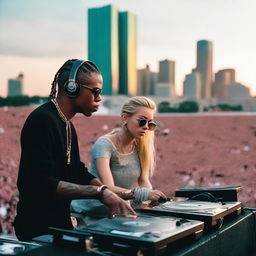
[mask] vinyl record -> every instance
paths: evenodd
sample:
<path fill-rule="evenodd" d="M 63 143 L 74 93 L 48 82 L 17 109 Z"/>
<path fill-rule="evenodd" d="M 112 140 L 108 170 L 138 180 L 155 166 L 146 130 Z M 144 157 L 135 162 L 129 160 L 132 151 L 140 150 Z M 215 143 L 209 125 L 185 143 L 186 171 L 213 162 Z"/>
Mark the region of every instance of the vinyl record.
<path fill-rule="evenodd" d="M 114 230 L 130 232 L 166 232 L 171 230 L 175 228 L 176 226 L 176 222 L 173 218 L 169 217 L 165 218 L 149 216 L 140 216 L 135 219 L 131 219 L 119 216 L 113 219 L 109 219 L 105 218 L 101 220 L 97 221 L 96 226 L 104 229 L 105 230 Z"/>
<path fill-rule="evenodd" d="M 199 212 L 221 208 L 221 203 L 206 202 L 202 201 L 196 201 L 189 200 L 185 201 L 177 201 L 167 202 L 162 205 L 161 206 L 162 209 L 180 211 L 188 211 Z"/>

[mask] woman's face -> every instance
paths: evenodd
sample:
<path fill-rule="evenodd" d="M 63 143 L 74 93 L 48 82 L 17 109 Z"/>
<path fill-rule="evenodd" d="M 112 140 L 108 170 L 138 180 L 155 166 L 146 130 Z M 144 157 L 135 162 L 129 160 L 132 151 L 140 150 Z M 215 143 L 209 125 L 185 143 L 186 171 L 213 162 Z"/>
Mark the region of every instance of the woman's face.
<path fill-rule="evenodd" d="M 126 115 L 127 121 L 127 128 L 134 138 L 139 138 L 145 135 L 147 133 L 145 132 L 150 132 L 149 129 L 150 124 L 148 122 L 153 121 L 154 117 L 154 113 L 155 111 L 149 108 L 143 107 L 141 107 L 136 113 L 130 116 Z M 146 120 L 147 122 L 142 122 L 143 126 L 140 126 L 139 124 L 141 120 Z"/>

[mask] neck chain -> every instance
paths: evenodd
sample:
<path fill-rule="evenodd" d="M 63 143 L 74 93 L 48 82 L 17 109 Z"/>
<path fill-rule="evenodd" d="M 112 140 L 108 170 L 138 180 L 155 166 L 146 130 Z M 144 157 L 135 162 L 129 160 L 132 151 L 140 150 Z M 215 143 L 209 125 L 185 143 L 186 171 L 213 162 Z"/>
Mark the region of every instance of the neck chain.
<path fill-rule="evenodd" d="M 65 123 L 66 125 L 66 133 L 67 145 L 66 156 L 67 160 L 67 164 L 69 165 L 71 161 L 71 141 L 72 143 L 71 136 L 71 128 L 70 121 L 67 120 L 67 119 L 61 110 L 56 99 L 55 98 L 51 100 L 55 106 L 60 117 Z"/>

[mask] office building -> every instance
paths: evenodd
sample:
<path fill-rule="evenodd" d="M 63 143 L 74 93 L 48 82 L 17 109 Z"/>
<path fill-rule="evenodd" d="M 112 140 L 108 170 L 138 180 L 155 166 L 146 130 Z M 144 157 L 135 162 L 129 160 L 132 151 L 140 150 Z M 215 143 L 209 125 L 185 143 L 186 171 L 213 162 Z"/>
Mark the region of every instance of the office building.
<path fill-rule="evenodd" d="M 212 87 L 212 95 L 214 98 L 218 98 L 223 99 L 228 98 L 229 95 L 228 90 L 229 85 L 235 83 L 235 69 L 222 69 L 224 70 L 219 70 L 215 75 L 215 80 Z"/>
<path fill-rule="evenodd" d="M 21 73 L 20 73 L 17 78 L 13 79 L 9 79 L 8 82 L 8 97 L 16 96 L 20 96 L 23 95 L 23 81 L 24 75 Z"/>
<path fill-rule="evenodd" d="M 103 95 L 128 94 L 134 95 L 137 93 L 136 44 L 137 40 L 136 35 L 136 16 L 129 12 L 121 12 L 114 6 L 109 5 L 101 7 L 88 9 L 88 59 L 94 61 L 102 72 L 104 85 L 103 88 Z"/>
<path fill-rule="evenodd" d="M 194 69 L 193 69 L 191 73 L 186 75 L 183 85 L 183 96 L 188 99 L 195 100 L 199 100 L 201 97 L 201 81 L 199 72 Z"/>
<path fill-rule="evenodd" d="M 157 81 L 157 73 L 151 72 L 150 69 L 149 65 L 145 65 L 147 66 L 143 69 L 139 69 L 138 72 L 138 89 L 137 94 L 146 96 L 149 95 L 155 95 L 155 88 Z"/>
<path fill-rule="evenodd" d="M 164 60 L 159 62 L 159 68 L 158 81 L 156 87 L 156 96 L 161 97 L 172 97 L 176 96 L 175 85 L 175 61 L 171 61 L 171 60 L 166 59 Z"/>
<path fill-rule="evenodd" d="M 96 63 L 102 73 L 104 86 L 103 87 L 103 95 L 110 95 L 118 93 L 119 75 L 119 60 L 118 37 L 118 9 L 113 6 L 109 5 L 102 7 L 96 8 L 92 8 L 88 9 L 88 59 Z"/>
<path fill-rule="evenodd" d="M 250 92 L 249 88 L 244 85 L 240 83 L 232 83 L 228 88 L 228 95 L 229 99 L 245 99 L 250 97 Z"/>
<path fill-rule="evenodd" d="M 197 42 L 197 63 L 196 70 L 199 72 L 201 81 L 201 98 L 204 99 L 210 99 L 211 97 L 212 76 L 213 62 L 213 46 L 212 42 L 206 40 L 202 40 Z"/>
<path fill-rule="evenodd" d="M 137 95 L 137 57 L 136 55 L 137 51 L 137 44 L 136 46 L 137 38 L 137 23 L 136 16 L 130 12 L 124 11 L 126 12 L 119 12 L 119 94 L 130 95 Z"/>

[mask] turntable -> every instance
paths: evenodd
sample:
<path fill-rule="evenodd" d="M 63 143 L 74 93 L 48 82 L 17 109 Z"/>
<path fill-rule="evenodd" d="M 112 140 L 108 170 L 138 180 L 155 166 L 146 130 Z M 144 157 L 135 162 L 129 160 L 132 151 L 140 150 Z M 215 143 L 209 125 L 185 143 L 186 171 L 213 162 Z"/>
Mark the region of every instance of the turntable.
<path fill-rule="evenodd" d="M 149 213 L 158 215 L 173 216 L 203 221 L 205 222 L 205 228 L 207 229 L 218 228 L 222 226 L 224 220 L 239 215 L 241 212 L 241 202 L 214 202 L 191 200 L 187 200 L 185 201 L 175 201 L 167 202 L 151 207 L 149 206 L 143 207 L 137 210 L 138 212 Z"/>
<path fill-rule="evenodd" d="M 23 242 L 14 240 L 4 239 L 0 238 L 0 255 L 9 255 L 7 256 L 14 255 L 19 255 L 26 252 L 39 248 L 41 245 L 36 243 L 28 242 Z"/>
<path fill-rule="evenodd" d="M 204 223 L 200 221 L 183 219 L 174 217 L 162 216 L 155 216 L 148 214 L 141 214 L 135 219 L 131 219 L 120 216 L 118 216 L 113 219 L 104 218 L 97 221 L 93 224 L 79 228 L 75 231 L 81 233 L 81 232 L 90 233 L 93 235 L 93 240 L 97 243 L 99 248 L 106 250 L 107 247 L 113 252 L 118 246 L 125 247 L 127 252 L 129 248 L 137 249 L 144 252 L 142 255 L 159 255 L 166 251 L 167 247 L 175 242 L 184 238 L 185 239 L 193 241 L 201 237 L 203 230 Z M 128 254 L 132 256 L 132 253 Z"/>

